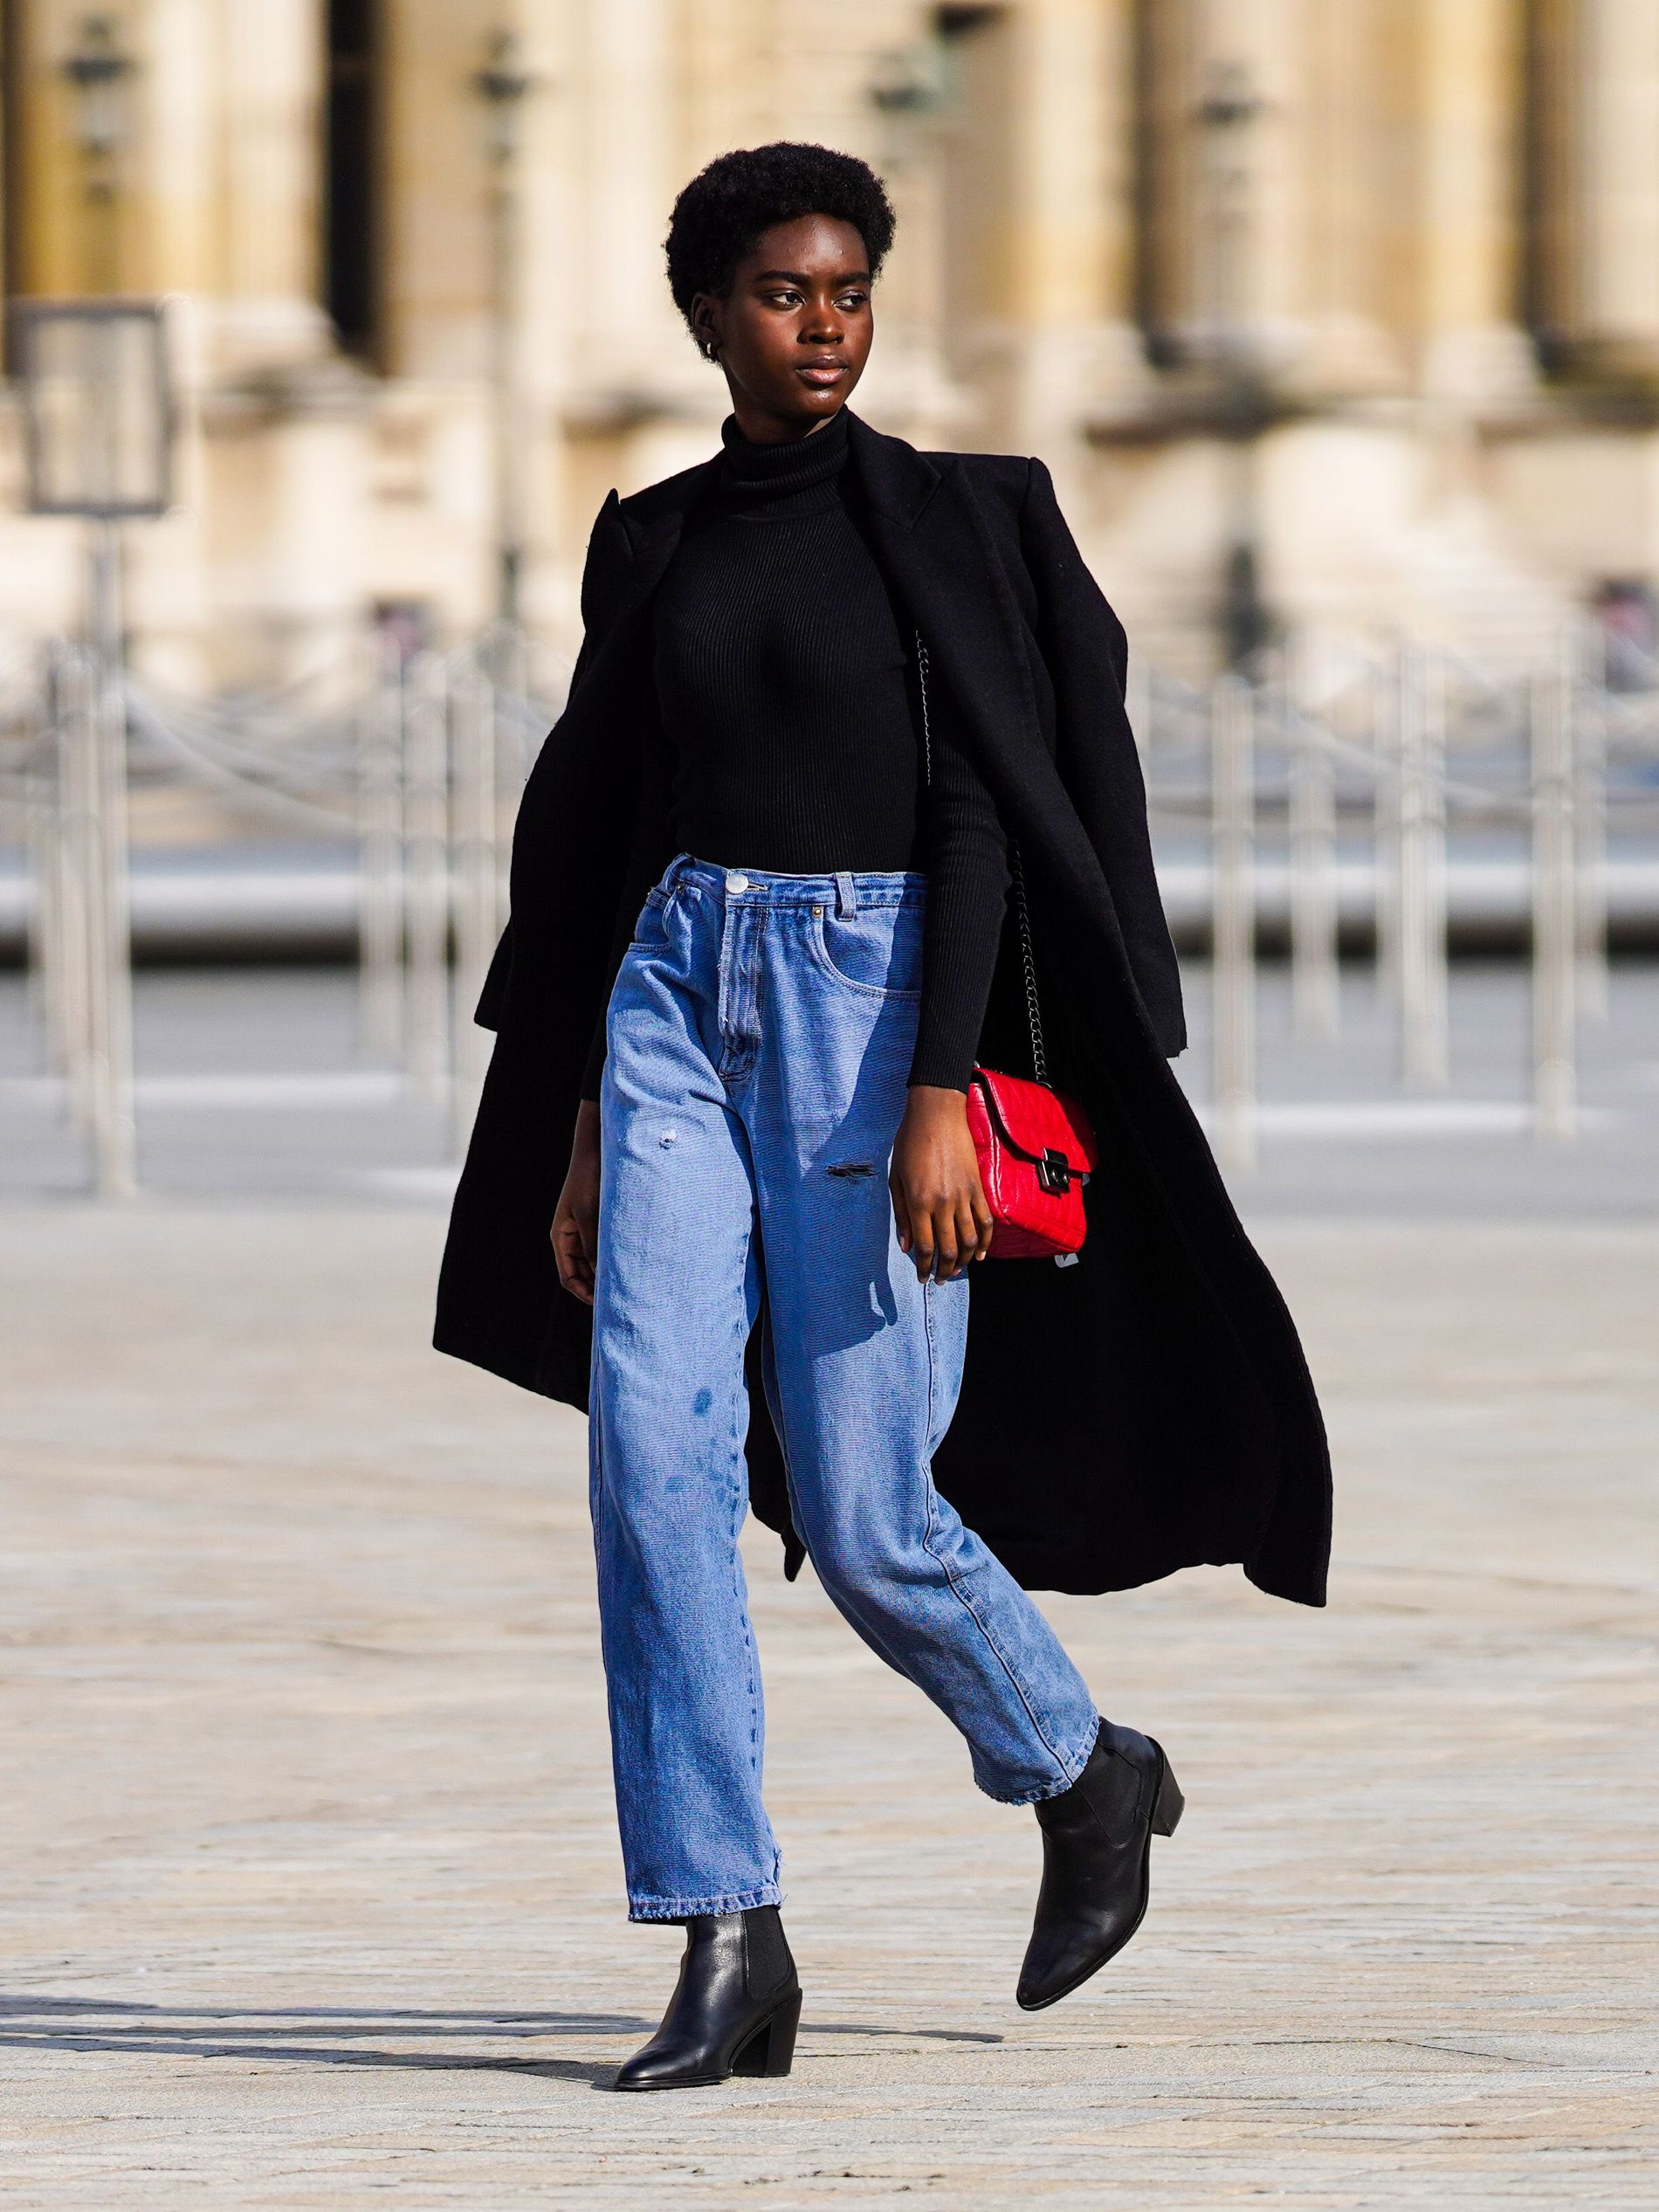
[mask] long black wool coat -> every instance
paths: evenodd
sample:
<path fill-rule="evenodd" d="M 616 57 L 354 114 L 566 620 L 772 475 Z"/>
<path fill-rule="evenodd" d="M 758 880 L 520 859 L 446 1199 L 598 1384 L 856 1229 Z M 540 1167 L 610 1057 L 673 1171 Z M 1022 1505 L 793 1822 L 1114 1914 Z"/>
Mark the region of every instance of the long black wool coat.
<path fill-rule="evenodd" d="M 1091 1593 L 1139 1584 L 1191 1564 L 1238 1562 L 1262 1589 L 1308 1604 L 1323 1603 L 1330 1530 L 1330 1468 L 1319 1410 L 1291 1316 L 1245 1235 L 1167 1059 L 1185 1044 L 1178 972 L 1153 871 L 1141 776 L 1124 707 L 1125 632 L 1083 563 L 1040 461 L 921 451 L 852 419 L 850 452 L 889 586 L 928 646 L 933 686 L 947 686 L 986 782 L 1024 860 L 1052 1080 L 1084 1099 L 1102 1145 L 1080 1264 L 993 1260 L 974 1269 L 965 1389 L 934 1470 L 938 1486 L 1027 1588 Z M 558 1287 L 547 1233 L 568 1159 L 585 1051 L 609 982 L 607 960 L 634 811 L 649 602 L 718 458 L 601 510 L 582 587 L 586 632 L 568 705 L 529 777 L 513 845 L 510 920 L 478 1016 L 499 1032 L 453 1215 L 438 1292 L 437 1346 L 572 1406 L 586 1407 L 590 1313 Z M 981 1051 L 985 1064 L 1029 1073 L 1016 934 L 1006 927 Z M 761 1391 L 751 1389 L 751 1497 L 798 1565 L 776 1444 Z"/>

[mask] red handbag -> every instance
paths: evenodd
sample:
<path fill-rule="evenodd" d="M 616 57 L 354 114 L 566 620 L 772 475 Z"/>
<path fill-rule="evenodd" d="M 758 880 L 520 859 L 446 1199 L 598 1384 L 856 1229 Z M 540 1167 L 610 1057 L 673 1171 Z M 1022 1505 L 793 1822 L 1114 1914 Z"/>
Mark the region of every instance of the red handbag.
<path fill-rule="evenodd" d="M 975 1066 L 967 1095 L 967 1115 L 986 1200 L 995 1223 L 989 1255 L 991 1258 L 1050 1258 L 1059 1266 L 1075 1265 L 1088 1230 L 1083 1194 L 1097 1164 L 1098 1145 L 1082 1103 L 1052 1088 L 1048 1081 L 1030 926 L 1022 867 L 1017 846 L 1010 843 L 1009 860 L 1018 924 L 1035 1080 Z M 928 707 L 928 653 L 919 631 L 915 638 L 924 745 L 925 780 L 931 785 L 931 734 Z"/>
<path fill-rule="evenodd" d="M 989 1258 L 1052 1258 L 1060 1264 L 1074 1261 L 1087 1236 L 1083 1190 L 1094 1171 L 1098 1147 L 1081 1104 L 1043 1084 L 976 1066 L 967 1099 L 967 1126 L 975 1147 L 985 1196 L 995 1223 Z"/>

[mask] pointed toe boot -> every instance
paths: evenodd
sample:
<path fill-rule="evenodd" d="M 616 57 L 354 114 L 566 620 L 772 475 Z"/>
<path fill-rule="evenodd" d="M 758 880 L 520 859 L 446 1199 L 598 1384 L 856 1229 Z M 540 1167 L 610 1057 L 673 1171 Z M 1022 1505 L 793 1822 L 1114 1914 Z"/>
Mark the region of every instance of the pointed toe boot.
<path fill-rule="evenodd" d="M 802 2001 L 800 1986 L 777 1908 L 770 1905 L 730 1914 L 694 1917 L 686 1922 L 687 1939 L 676 1988 L 658 2030 L 619 2071 L 613 2085 L 619 2091 L 664 2090 L 718 2084 L 733 2074 L 781 2076 L 789 2073 Z"/>
<path fill-rule="evenodd" d="M 1017 2002 L 1031 2011 L 1051 2005 L 1079 1987 L 1128 1943 L 1144 1918 L 1148 1898 L 1151 1836 L 1174 1834 L 1185 1802 L 1159 1744 L 1137 1732 L 1103 1720 L 1086 1766 L 1075 1785 L 1034 1807 L 1043 1834 L 1043 1871 L 1035 1922 L 1018 1984 Z"/>

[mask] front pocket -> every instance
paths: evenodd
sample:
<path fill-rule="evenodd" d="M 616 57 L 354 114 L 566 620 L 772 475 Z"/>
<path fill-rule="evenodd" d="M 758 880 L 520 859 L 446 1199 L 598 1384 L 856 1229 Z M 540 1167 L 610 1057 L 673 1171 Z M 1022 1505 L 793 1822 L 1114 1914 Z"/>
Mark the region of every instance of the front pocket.
<path fill-rule="evenodd" d="M 919 906 L 864 907 L 850 915 L 838 915 L 827 906 L 812 918 L 811 943 L 816 956 L 832 979 L 856 990 L 880 998 L 912 999 L 919 997 L 922 966 L 922 909 Z"/>
<path fill-rule="evenodd" d="M 644 905 L 635 924 L 629 948 L 658 949 L 666 943 L 666 913 L 669 895 L 658 886 L 653 886 L 648 892 Z"/>

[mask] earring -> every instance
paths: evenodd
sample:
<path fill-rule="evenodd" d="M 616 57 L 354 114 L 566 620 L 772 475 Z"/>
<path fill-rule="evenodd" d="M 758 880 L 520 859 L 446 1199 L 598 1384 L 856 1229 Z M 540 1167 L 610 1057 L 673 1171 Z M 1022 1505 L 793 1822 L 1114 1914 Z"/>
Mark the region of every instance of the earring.
<path fill-rule="evenodd" d="M 701 343 L 701 350 L 706 362 L 712 364 L 719 362 L 719 348 L 717 342 L 711 339 L 705 339 Z"/>

